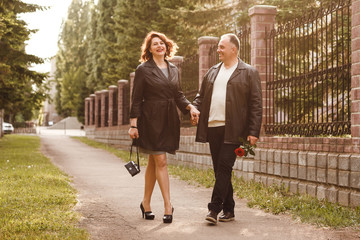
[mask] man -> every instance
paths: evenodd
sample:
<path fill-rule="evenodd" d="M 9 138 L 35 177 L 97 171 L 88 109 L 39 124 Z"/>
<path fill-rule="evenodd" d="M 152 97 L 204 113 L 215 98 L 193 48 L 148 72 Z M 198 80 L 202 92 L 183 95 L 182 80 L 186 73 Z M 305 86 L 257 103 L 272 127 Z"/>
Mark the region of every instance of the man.
<path fill-rule="evenodd" d="M 239 147 L 240 143 L 239 137 L 246 139 L 253 145 L 258 141 L 262 118 L 262 101 L 260 80 L 257 70 L 251 66 L 243 62 L 237 57 L 239 52 L 240 42 L 236 35 L 232 34 L 226 34 L 221 37 L 217 51 L 221 62 L 209 69 L 204 78 L 199 92 L 195 98 L 193 104 L 200 112 L 200 116 L 192 119 L 193 125 L 198 124 L 196 138 L 196 142 L 209 142 L 210 150 L 216 179 L 210 203 L 208 205 L 209 212 L 205 219 L 213 224 L 217 224 L 217 216 L 222 211 L 224 211 L 218 220 L 224 222 L 235 220 L 234 211 L 235 203 L 233 197 L 233 189 L 231 181 L 232 169 L 236 158 L 235 149 Z"/>

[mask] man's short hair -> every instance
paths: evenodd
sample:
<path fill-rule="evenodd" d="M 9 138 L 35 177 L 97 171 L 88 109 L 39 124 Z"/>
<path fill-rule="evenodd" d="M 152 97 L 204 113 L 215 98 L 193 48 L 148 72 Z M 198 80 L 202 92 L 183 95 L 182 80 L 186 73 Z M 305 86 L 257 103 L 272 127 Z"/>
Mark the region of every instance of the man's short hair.
<path fill-rule="evenodd" d="M 225 34 L 221 36 L 221 38 L 226 37 L 228 37 L 230 42 L 234 44 L 238 51 L 240 50 L 240 43 L 239 39 L 235 34 L 229 33 L 227 34 Z"/>

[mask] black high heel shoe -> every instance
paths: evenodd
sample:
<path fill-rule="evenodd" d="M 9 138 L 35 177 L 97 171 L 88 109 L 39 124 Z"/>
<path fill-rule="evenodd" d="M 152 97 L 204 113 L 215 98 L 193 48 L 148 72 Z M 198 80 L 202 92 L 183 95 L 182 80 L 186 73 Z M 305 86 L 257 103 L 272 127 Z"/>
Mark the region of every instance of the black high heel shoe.
<path fill-rule="evenodd" d="M 165 214 L 163 218 L 163 223 L 172 223 L 173 218 L 173 214 L 169 215 Z M 174 212 L 174 208 L 172 206 L 172 214 Z"/>
<path fill-rule="evenodd" d="M 142 212 L 142 218 L 145 218 L 147 220 L 154 220 L 155 216 L 152 212 L 153 211 L 146 211 L 146 213 L 142 203 L 141 201 L 140 208 Z"/>

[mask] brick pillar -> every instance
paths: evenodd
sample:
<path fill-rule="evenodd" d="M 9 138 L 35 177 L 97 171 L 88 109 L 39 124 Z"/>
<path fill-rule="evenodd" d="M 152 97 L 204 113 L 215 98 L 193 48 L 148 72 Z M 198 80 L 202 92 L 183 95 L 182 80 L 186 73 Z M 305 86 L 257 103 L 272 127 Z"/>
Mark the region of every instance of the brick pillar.
<path fill-rule="evenodd" d="M 85 126 L 88 126 L 89 125 L 90 115 L 89 107 L 91 100 L 91 99 L 92 98 L 89 97 L 85 98 Z"/>
<path fill-rule="evenodd" d="M 118 125 L 124 125 L 124 114 L 126 110 L 129 106 L 124 101 L 128 101 L 129 104 L 130 100 L 131 99 L 126 99 L 126 95 L 128 96 L 126 92 L 126 85 L 130 82 L 127 80 L 119 80 L 118 83 Z M 131 77 L 131 74 L 130 75 Z M 132 80 L 133 82 L 133 79 Z"/>
<path fill-rule="evenodd" d="M 360 0 L 352 0 L 352 11 L 351 22 L 352 26 L 351 37 L 351 47 L 352 53 L 351 58 L 352 62 L 351 71 L 351 134 L 353 138 L 360 138 Z M 357 145 L 356 148 L 360 148 Z"/>
<path fill-rule="evenodd" d="M 114 97 L 116 97 L 117 91 L 117 86 L 113 85 L 109 86 L 109 106 L 108 115 L 109 126 L 113 126 L 117 124 L 114 124 L 114 118 L 117 118 L 113 115 L 117 114 L 117 108 L 116 104 L 114 107 Z"/>
<path fill-rule="evenodd" d="M 100 127 L 101 125 L 101 114 L 99 114 L 99 109 L 101 109 L 101 103 L 99 105 L 99 101 L 101 102 L 101 93 L 100 91 L 96 91 L 95 94 L 95 127 Z"/>
<path fill-rule="evenodd" d="M 210 52 L 210 48 L 218 44 L 219 39 L 220 38 L 216 37 L 203 36 L 198 39 L 199 51 L 199 90 L 203 79 L 203 77 L 210 68 L 211 67 L 211 63 L 209 54 Z"/>
<path fill-rule="evenodd" d="M 135 72 L 131 72 L 133 73 L 130 73 L 130 107 L 132 103 L 132 95 L 134 80 L 135 76 Z"/>
<path fill-rule="evenodd" d="M 101 127 L 105 127 L 108 126 L 108 116 L 106 116 L 106 115 L 108 111 L 108 99 L 106 100 L 109 94 L 109 91 L 107 90 L 102 90 L 101 93 Z"/>
<path fill-rule="evenodd" d="M 260 76 L 262 90 L 263 114 L 262 122 L 264 125 L 266 118 L 266 55 L 265 28 L 268 32 L 273 29 L 276 21 L 275 18 L 277 10 L 275 6 L 257 5 L 250 8 L 248 12 L 251 19 L 250 21 L 251 27 L 251 65 L 255 67 L 258 71 Z M 260 134 L 264 134 L 264 129 L 263 127 Z M 272 101 L 268 98 L 268 102 Z"/>
<path fill-rule="evenodd" d="M 90 97 L 90 108 L 89 113 L 90 111 L 90 116 L 89 125 L 94 125 L 95 123 L 95 94 L 91 94 Z"/>
<path fill-rule="evenodd" d="M 169 60 L 172 64 L 173 64 L 178 68 L 180 69 L 181 67 L 181 65 L 183 62 L 184 61 L 182 56 L 174 56 L 173 58 Z"/>

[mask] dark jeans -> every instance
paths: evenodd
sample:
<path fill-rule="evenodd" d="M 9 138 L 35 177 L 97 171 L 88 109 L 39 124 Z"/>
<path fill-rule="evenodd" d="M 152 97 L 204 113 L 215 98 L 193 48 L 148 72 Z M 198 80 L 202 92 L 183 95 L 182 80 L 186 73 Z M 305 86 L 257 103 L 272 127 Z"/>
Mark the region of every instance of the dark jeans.
<path fill-rule="evenodd" d="M 208 209 L 214 211 L 218 213 L 222 210 L 225 212 L 229 212 L 234 213 L 235 203 L 233 197 L 233 187 L 231 181 L 232 170 L 234 163 L 236 159 L 235 149 L 239 147 L 239 145 L 233 144 L 224 144 L 225 125 L 220 127 L 214 127 L 208 128 L 208 139 L 210 147 L 210 151 L 212 156 L 213 166 L 215 174 L 216 179 L 212 195 L 211 201 L 208 205 Z"/>

